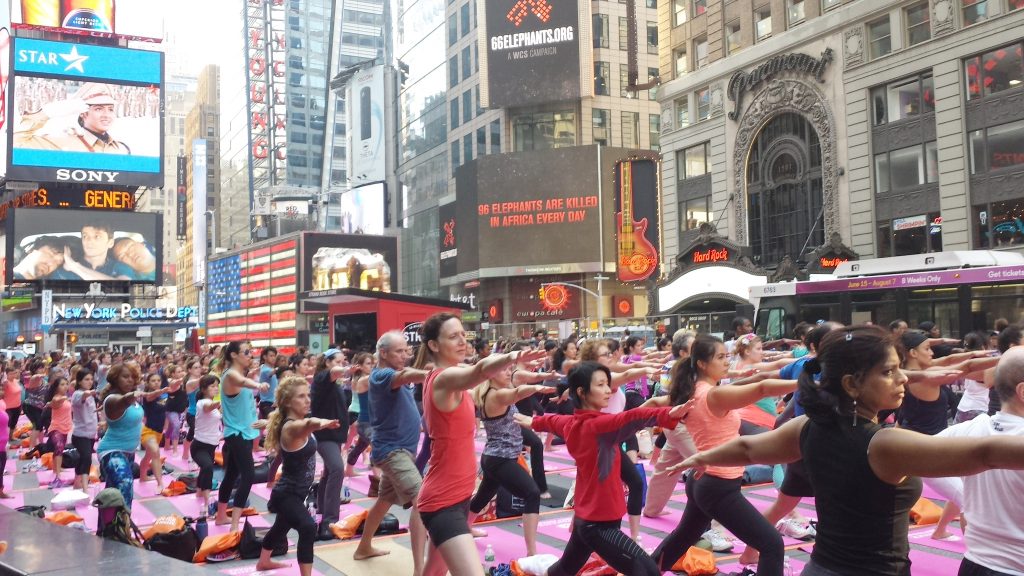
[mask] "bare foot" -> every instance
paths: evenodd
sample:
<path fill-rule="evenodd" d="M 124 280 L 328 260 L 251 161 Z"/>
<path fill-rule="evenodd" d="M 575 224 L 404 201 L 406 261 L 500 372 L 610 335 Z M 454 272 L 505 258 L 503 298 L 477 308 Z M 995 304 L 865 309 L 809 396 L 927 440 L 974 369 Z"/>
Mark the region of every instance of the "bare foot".
<path fill-rule="evenodd" d="M 650 514 L 645 511 L 643 514 L 646 517 L 651 518 L 655 518 L 663 516 L 670 515 L 671 511 L 664 509 L 654 514 Z"/>
<path fill-rule="evenodd" d="M 544 449 L 545 451 L 552 452 L 557 450 L 557 448 L 553 446 L 545 446 Z"/>
<path fill-rule="evenodd" d="M 759 560 L 759 554 L 755 551 L 749 553 L 746 551 L 738 558 L 738 563 L 742 565 L 746 565 L 757 564 Z"/>
<path fill-rule="evenodd" d="M 13 496 L 1 490 L 0 491 L 0 499 L 9 499 L 13 498 Z"/>
<path fill-rule="evenodd" d="M 352 477 L 361 476 L 365 473 L 358 471 L 351 467 L 347 467 L 345 471 L 345 477 Z"/>
<path fill-rule="evenodd" d="M 222 525 L 227 525 L 231 523 L 231 519 L 227 516 L 216 515 L 214 523 L 219 526 Z"/>
<path fill-rule="evenodd" d="M 370 547 L 368 552 L 362 550 L 358 547 L 353 556 L 354 560 L 363 560 L 375 557 L 384 556 L 390 554 L 390 550 Z"/>
<path fill-rule="evenodd" d="M 950 532 L 946 531 L 941 531 L 943 532 L 935 531 L 931 536 L 932 539 L 940 540 L 955 539 L 959 539 L 956 535 Z"/>
<path fill-rule="evenodd" d="M 258 571 L 267 571 L 279 569 L 283 569 L 289 567 L 289 564 L 270 560 L 265 561 L 267 562 L 259 561 L 254 568 Z"/>
<path fill-rule="evenodd" d="M 483 530 L 484 529 L 475 528 L 471 526 L 470 528 L 473 538 L 480 538 L 487 537 L 488 535 L 487 531 Z"/>

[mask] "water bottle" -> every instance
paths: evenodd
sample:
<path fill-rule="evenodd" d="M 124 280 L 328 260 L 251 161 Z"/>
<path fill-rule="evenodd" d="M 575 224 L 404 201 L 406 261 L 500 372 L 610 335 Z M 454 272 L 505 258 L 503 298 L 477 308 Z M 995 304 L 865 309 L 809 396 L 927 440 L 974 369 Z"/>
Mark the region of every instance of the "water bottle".
<path fill-rule="evenodd" d="M 485 550 L 484 555 L 484 566 L 486 574 L 492 574 L 495 567 L 496 567 L 495 554 L 494 550 L 491 544 L 488 544 Z"/>
<path fill-rule="evenodd" d="M 350 500 L 350 490 L 348 486 L 344 486 L 343 491 L 343 499 L 346 500 Z"/>
<path fill-rule="evenodd" d="M 196 534 L 200 543 L 202 543 L 208 535 L 208 525 L 206 516 L 201 516 L 198 520 L 195 525 Z"/>

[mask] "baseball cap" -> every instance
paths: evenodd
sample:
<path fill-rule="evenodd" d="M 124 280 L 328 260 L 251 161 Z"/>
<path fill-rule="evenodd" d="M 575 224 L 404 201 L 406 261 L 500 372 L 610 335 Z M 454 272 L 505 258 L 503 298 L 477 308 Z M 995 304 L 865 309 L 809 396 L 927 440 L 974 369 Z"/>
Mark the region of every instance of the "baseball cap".
<path fill-rule="evenodd" d="M 100 491 L 91 504 L 96 507 L 102 508 L 121 507 L 125 507 L 125 501 L 123 496 L 119 490 L 115 488 L 105 488 L 104 490 Z"/>

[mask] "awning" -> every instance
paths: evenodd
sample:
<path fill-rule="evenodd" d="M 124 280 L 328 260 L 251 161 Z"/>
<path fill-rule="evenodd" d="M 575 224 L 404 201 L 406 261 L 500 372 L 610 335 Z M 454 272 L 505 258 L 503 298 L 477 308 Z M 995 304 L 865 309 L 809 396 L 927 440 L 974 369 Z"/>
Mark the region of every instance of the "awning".
<path fill-rule="evenodd" d="M 731 266 L 704 266 L 692 270 L 678 277 L 668 284 L 658 288 L 658 296 L 659 312 L 669 312 L 685 304 L 701 298 L 730 298 L 739 303 L 749 302 L 750 287 L 767 284 L 767 277 L 749 273 Z"/>
<path fill-rule="evenodd" d="M 345 304 L 385 300 L 390 301 L 450 308 L 464 310 L 471 310 L 470 304 L 446 300 L 388 292 L 370 291 L 353 288 L 311 291 L 301 293 L 300 298 L 303 305 L 301 312 L 325 312 L 328 305 L 335 304 Z"/>

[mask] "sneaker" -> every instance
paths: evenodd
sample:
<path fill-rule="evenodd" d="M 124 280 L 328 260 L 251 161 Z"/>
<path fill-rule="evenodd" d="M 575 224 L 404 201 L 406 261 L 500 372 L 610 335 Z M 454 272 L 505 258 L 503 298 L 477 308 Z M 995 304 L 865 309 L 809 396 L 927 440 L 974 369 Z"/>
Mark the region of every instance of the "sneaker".
<path fill-rule="evenodd" d="M 733 548 L 733 543 L 722 535 L 718 530 L 712 529 L 705 532 L 702 536 L 702 538 L 710 543 L 713 551 L 716 552 L 730 552 Z"/>
<path fill-rule="evenodd" d="M 815 534 L 811 528 L 802 524 L 791 518 L 780 520 L 776 525 L 776 529 L 784 536 L 800 540 L 808 540 L 814 538 Z"/>

